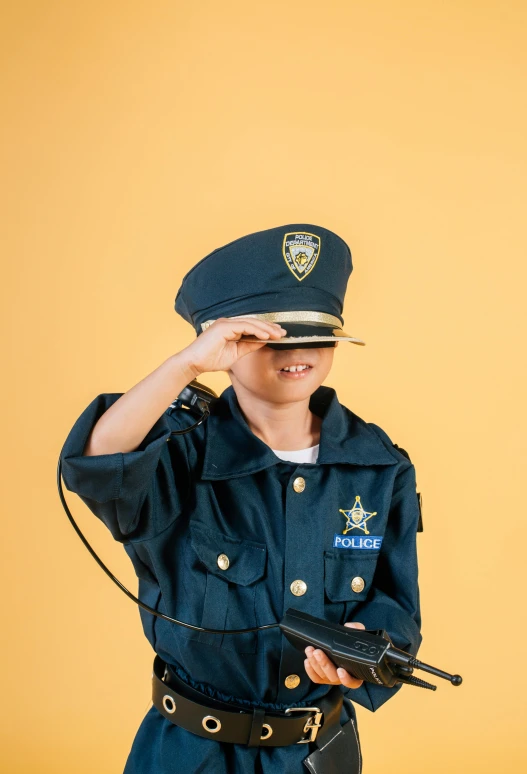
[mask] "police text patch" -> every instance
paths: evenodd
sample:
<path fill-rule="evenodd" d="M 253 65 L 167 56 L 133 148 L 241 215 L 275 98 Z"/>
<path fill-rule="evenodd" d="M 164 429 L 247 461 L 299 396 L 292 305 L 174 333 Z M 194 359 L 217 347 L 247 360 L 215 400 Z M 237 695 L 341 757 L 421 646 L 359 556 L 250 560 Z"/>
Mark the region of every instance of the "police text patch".
<path fill-rule="evenodd" d="M 348 536 L 341 534 L 334 534 L 333 548 L 350 549 L 377 550 L 381 548 L 383 537 L 379 536 L 371 535 L 367 537 L 363 536 Z"/>

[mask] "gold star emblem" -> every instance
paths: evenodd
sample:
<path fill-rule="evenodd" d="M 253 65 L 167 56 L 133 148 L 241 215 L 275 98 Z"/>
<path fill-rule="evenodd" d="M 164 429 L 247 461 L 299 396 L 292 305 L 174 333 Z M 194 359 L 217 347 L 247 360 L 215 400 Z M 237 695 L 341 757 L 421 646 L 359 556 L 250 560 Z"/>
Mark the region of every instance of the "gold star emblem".
<path fill-rule="evenodd" d="M 359 497 L 357 494 L 353 508 L 349 510 L 339 509 L 339 511 L 346 517 L 346 527 L 342 534 L 346 534 L 353 529 L 360 529 L 366 534 L 370 534 L 366 524 L 368 520 L 377 514 L 377 512 L 368 512 L 364 510 Z"/>

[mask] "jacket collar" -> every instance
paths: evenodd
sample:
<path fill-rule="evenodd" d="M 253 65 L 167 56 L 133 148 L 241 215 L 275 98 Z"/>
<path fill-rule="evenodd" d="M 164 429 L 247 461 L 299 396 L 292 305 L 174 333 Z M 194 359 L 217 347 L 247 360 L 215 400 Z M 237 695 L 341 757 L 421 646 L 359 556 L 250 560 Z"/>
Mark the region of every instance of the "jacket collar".
<path fill-rule="evenodd" d="M 206 443 L 201 479 L 210 480 L 225 479 L 251 474 L 281 462 L 268 445 L 251 431 L 240 408 L 234 388 L 230 384 L 211 406 L 211 413 L 205 423 Z M 340 403 L 333 388 L 322 385 L 310 397 L 309 408 L 322 418 L 319 452 L 317 464 L 346 463 L 356 465 L 389 465 L 398 463 L 398 458 L 388 450 L 377 434 L 360 417 Z"/>

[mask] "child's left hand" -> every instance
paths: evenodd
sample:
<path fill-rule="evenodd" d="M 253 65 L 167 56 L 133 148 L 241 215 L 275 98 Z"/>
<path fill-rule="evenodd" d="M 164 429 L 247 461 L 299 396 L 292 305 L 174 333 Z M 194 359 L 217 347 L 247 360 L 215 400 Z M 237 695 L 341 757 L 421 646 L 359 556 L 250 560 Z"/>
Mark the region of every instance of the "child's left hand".
<path fill-rule="evenodd" d="M 352 676 L 345 670 L 341 668 L 337 668 L 322 650 L 308 646 L 305 651 L 307 657 L 304 662 L 306 672 L 310 679 L 315 683 L 337 685 L 341 684 L 348 688 L 354 689 L 358 688 L 362 685 L 363 681 Z M 356 622 L 351 622 L 343 624 L 348 627 L 359 629 L 365 629 L 364 623 Z"/>

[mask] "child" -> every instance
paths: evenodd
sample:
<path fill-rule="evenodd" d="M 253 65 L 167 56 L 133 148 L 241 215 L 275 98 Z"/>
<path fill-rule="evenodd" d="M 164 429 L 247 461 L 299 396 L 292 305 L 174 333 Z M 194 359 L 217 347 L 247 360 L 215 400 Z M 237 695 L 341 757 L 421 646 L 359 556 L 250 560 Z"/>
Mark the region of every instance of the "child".
<path fill-rule="evenodd" d="M 288 607 L 356 628 L 386 629 L 395 645 L 415 655 L 421 642 L 416 537 L 420 513 L 413 465 L 378 425 L 366 422 L 339 402 L 335 390 L 322 385 L 330 370 L 338 341 L 364 343 L 342 331 L 342 305 L 352 266 L 348 245 L 332 231 L 309 224 L 291 224 L 247 235 L 211 252 L 186 274 L 176 297 L 175 310 L 194 326 L 197 338 L 125 393 L 99 394 L 83 412 L 70 432 L 61 453 L 64 483 L 104 522 L 129 555 L 139 579 L 139 599 L 160 612 L 197 626 L 218 630 L 250 628 L 279 621 Z M 157 655 L 154 666 L 154 703 L 139 726 L 123 774 L 249 774 L 299 774 L 306 769 L 323 774 L 362 771 L 354 701 L 374 711 L 399 690 L 360 681 L 334 665 L 319 649 L 295 650 L 277 628 L 241 634 L 213 634 L 180 627 L 140 609 L 143 629 Z M 219 369 L 227 372 L 232 383 L 211 406 L 211 415 L 190 433 L 169 435 L 196 422 L 189 412 L 166 409 L 192 380 Z"/>

